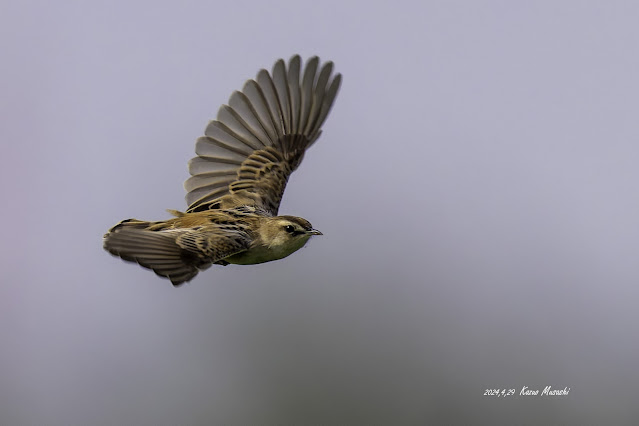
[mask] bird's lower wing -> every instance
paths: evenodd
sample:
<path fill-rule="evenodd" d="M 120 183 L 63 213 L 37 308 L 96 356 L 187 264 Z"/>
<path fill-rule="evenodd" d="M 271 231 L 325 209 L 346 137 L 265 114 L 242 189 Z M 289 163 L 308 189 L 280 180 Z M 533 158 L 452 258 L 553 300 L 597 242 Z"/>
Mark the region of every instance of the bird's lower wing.
<path fill-rule="evenodd" d="M 198 229 L 189 229 L 165 231 L 152 231 L 124 226 L 104 236 L 104 248 L 112 254 L 128 261 L 136 262 L 142 266 L 153 270 L 157 275 L 168 278 L 174 286 L 178 286 L 193 279 L 200 271 L 225 258 L 246 250 L 250 244 L 247 235 L 233 232 L 202 232 Z"/>

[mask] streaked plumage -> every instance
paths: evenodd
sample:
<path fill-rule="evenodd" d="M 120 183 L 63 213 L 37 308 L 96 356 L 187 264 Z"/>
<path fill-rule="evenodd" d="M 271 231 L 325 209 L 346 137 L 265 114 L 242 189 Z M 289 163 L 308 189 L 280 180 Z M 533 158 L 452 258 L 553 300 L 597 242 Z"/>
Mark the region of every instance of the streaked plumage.
<path fill-rule="evenodd" d="M 271 74 L 262 68 L 255 80 L 248 80 L 241 92 L 233 92 L 227 105 L 223 105 L 218 112 L 217 119 L 210 122 L 203 136 L 196 141 L 196 157 L 189 161 L 190 178 L 185 182 L 187 209 L 186 213 L 170 210 L 175 217 L 164 221 L 150 222 L 128 219 L 112 227 L 104 237 L 104 248 L 112 254 L 154 270 L 158 275 L 168 278 L 176 286 L 188 281 L 213 264 L 255 264 L 283 258 L 302 247 L 312 235 L 321 235 L 306 219 L 292 216 L 277 216 L 281 199 L 290 175 L 300 164 L 306 151 L 321 134 L 321 127 L 331 108 L 341 82 L 341 75 L 331 76 L 333 65 L 329 61 L 320 68 L 318 57 L 310 58 L 302 72 L 300 56 L 294 55 L 287 66 L 281 59 L 276 62 Z"/>

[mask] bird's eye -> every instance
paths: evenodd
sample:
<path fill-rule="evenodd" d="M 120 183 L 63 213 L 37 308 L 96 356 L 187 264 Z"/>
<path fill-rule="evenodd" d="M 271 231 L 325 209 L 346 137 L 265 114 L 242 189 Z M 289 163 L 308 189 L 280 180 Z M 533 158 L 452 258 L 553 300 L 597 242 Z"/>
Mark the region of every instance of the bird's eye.
<path fill-rule="evenodd" d="M 290 233 L 294 233 L 295 229 L 292 225 L 286 225 L 284 228 L 286 232 Z"/>

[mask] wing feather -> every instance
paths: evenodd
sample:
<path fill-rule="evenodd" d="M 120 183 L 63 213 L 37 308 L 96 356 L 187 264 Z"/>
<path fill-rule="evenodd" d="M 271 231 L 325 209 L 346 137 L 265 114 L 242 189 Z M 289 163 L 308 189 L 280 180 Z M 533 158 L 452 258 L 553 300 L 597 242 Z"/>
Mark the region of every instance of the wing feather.
<path fill-rule="evenodd" d="M 251 105 L 253 107 L 262 127 L 267 134 L 270 144 L 274 143 L 279 137 L 276 131 L 276 126 L 273 120 L 266 96 L 262 89 L 255 80 L 248 80 L 245 85 L 241 93 L 248 99 L 246 99 Z"/>
<path fill-rule="evenodd" d="M 290 59 L 287 77 L 287 82 L 286 87 L 288 92 L 290 109 L 291 122 L 290 133 L 299 134 L 299 126 L 301 110 L 300 101 L 300 83 L 299 81 L 301 64 L 300 63 L 300 56 L 295 56 Z"/>
<path fill-rule="evenodd" d="M 281 58 L 274 65 L 272 74 L 274 86 L 280 107 L 280 110 L 284 126 L 283 128 L 284 134 L 292 134 L 291 125 L 291 108 L 287 75 L 284 62 Z"/>
<path fill-rule="evenodd" d="M 205 130 L 205 136 L 209 138 L 214 143 L 219 144 L 223 147 L 227 146 L 245 155 L 249 155 L 255 148 L 242 139 L 223 123 L 219 121 L 211 121 Z"/>
<path fill-rule="evenodd" d="M 202 261 L 197 262 L 185 261 L 184 252 L 175 242 L 175 236 L 165 232 L 159 232 L 140 229 L 125 226 L 108 233 L 104 238 L 104 248 L 114 255 L 128 261 L 135 262 L 146 268 L 151 269 L 158 275 L 169 278 L 175 287 L 195 277 L 200 270 L 205 269 L 210 263 Z"/>
<path fill-rule="evenodd" d="M 300 92 L 301 98 L 300 117 L 299 130 L 301 133 L 305 133 L 311 116 L 311 110 L 315 96 L 313 89 L 313 87 L 318 64 L 319 61 L 317 57 L 313 57 L 307 62 L 301 86 L 301 90 Z M 318 86 L 322 85 L 318 82 Z"/>
<path fill-rule="evenodd" d="M 321 101 L 321 105 L 319 114 L 317 116 L 313 126 L 309 133 L 313 141 L 317 139 L 321 132 L 320 128 L 324 121 L 327 117 L 329 113 L 335 98 L 338 92 L 341 82 L 341 76 L 339 73 L 332 81 L 328 90 Z"/>
<path fill-rule="evenodd" d="M 237 112 L 237 114 L 245 119 L 250 131 L 260 142 L 262 146 L 266 146 L 264 142 L 271 142 L 271 138 L 257 110 L 261 105 L 257 102 L 255 107 L 253 104 L 244 93 L 236 91 L 234 92 L 229 101 L 229 105 Z"/>
<path fill-rule="evenodd" d="M 250 127 L 246 122 L 244 118 L 228 105 L 223 105 L 218 112 L 217 119 L 220 123 L 224 124 L 230 131 L 232 136 L 236 137 L 240 141 L 254 150 L 261 149 L 264 145 L 251 131 Z"/>
<path fill-rule="evenodd" d="M 114 255 L 128 261 L 135 262 L 146 268 L 151 269 L 158 275 L 168 278 L 176 286 L 190 280 L 196 276 L 199 271 L 206 269 L 214 263 L 221 261 L 225 258 L 245 251 L 249 248 L 251 240 L 249 235 L 241 229 L 227 229 L 214 224 L 204 227 L 163 230 L 156 231 L 151 229 L 153 224 L 146 221 L 147 228 L 140 229 L 141 222 L 130 222 L 124 221 L 110 230 L 104 237 L 104 248 Z"/>
<path fill-rule="evenodd" d="M 221 107 L 215 120 L 211 121 L 205 131 L 205 135 L 196 141 L 196 157 L 189 162 L 189 171 L 192 176 L 184 183 L 187 194 L 188 212 L 202 211 L 214 208 L 229 208 L 249 203 L 276 215 L 289 176 L 299 166 L 305 151 L 321 135 L 321 127 L 329 113 L 339 88 L 341 77 L 338 73 L 332 77 L 333 63 L 327 62 L 319 70 L 319 59 L 315 57 L 309 59 L 303 70 L 299 55 L 294 55 L 286 66 L 282 58 L 276 62 L 270 74 L 265 70 L 259 71 L 255 80 L 248 80 L 241 92 L 236 91 L 231 96 L 227 105 Z"/>

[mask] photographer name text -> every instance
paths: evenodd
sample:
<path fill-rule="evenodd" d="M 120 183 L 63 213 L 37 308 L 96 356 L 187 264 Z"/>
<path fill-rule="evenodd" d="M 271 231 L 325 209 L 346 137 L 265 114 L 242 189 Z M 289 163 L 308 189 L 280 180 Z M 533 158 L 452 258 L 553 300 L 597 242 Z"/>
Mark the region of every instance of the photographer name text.
<path fill-rule="evenodd" d="M 484 396 L 495 396 L 499 397 L 518 396 L 567 396 L 572 388 L 566 386 L 562 389 L 552 388 L 552 386 L 545 386 L 543 390 L 537 389 L 532 389 L 527 386 L 523 386 L 519 392 L 514 388 L 506 389 L 485 389 Z"/>

